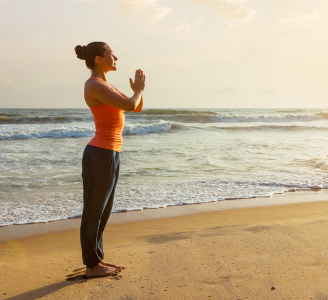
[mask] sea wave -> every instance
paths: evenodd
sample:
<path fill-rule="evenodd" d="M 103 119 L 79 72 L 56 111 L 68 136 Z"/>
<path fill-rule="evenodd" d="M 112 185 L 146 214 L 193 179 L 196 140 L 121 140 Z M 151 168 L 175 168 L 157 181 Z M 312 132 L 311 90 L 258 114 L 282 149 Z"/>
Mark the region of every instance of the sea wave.
<path fill-rule="evenodd" d="M 66 116 L 42 116 L 14 115 L 16 114 L 6 115 L 0 114 L 0 124 L 34 124 L 55 123 L 62 123 L 83 122 L 90 122 L 94 121 L 92 116 L 88 117 Z"/>
<path fill-rule="evenodd" d="M 201 115 L 217 115 L 217 113 L 213 111 L 207 110 L 197 110 L 179 109 L 146 109 L 141 113 L 144 115 L 158 115 L 156 116 L 163 115 L 196 115 L 194 116 Z"/>
<path fill-rule="evenodd" d="M 34 124 L 29 126 L 24 126 L 20 124 L 13 127 L 8 125 L 6 128 L 0 128 L 0 140 L 19 140 L 28 139 L 51 138 L 71 138 L 90 137 L 94 135 L 95 131 L 93 124 L 70 124 L 58 126 L 49 125 L 38 125 Z M 184 125 L 170 122 L 160 121 L 156 123 L 144 124 L 138 124 L 126 123 L 124 128 L 123 135 L 142 135 L 156 133 L 166 133 L 172 130 L 183 130 L 188 128 Z"/>
<path fill-rule="evenodd" d="M 231 200 L 253 198 L 267 198 L 277 194 L 300 191 L 316 191 L 328 188 L 328 185 L 314 185 L 297 183 L 293 184 L 273 182 L 231 181 L 207 180 L 193 181 L 168 185 L 164 185 L 154 184 L 150 186 L 147 184 L 139 184 L 137 189 L 131 188 L 131 182 L 128 188 L 124 186 L 118 187 L 116 194 L 116 200 L 114 204 L 112 212 L 115 213 L 148 209 L 156 209 L 171 206 L 176 206 L 197 204 L 227 200 Z M 69 192 L 62 191 L 43 194 L 27 195 L 24 197 L 15 197 L 2 203 L 2 209 L 0 212 L 0 227 L 15 224 L 26 224 L 48 222 L 65 219 L 80 217 L 82 212 L 83 204 L 81 191 L 74 190 Z"/>
<path fill-rule="evenodd" d="M 243 131 L 287 131 L 287 132 L 307 130 L 318 131 L 318 130 L 327 131 L 328 127 L 293 125 L 272 125 L 267 124 L 255 125 L 237 125 L 233 126 L 215 125 L 203 125 L 180 123 L 159 120 L 161 121 L 146 124 L 130 123 L 126 123 L 124 128 L 123 135 L 142 135 L 175 132 L 189 130 L 224 131 L 240 132 Z M 85 123 L 81 126 L 83 124 L 74 125 L 70 124 L 58 126 L 55 127 L 50 125 L 46 126 L 42 125 L 38 126 L 34 124 L 31 128 L 22 126 L 10 128 L 8 125 L 5 131 L 0 129 L 0 140 L 17 140 L 28 139 L 51 138 L 73 138 L 90 137 L 94 135 L 95 131 L 93 124 L 89 125 Z"/>
<path fill-rule="evenodd" d="M 192 113 L 176 114 L 170 115 L 168 114 L 160 116 L 167 121 L 177 122 L 184 123 L 258 123 L 260 122 L 273 123 L 304 122 L 317 121 L 324 121 L 328 119 L 328 113 L 311 113 L 289 114 L 278 114 L 270 115 L 258 114 L 250 115 L 218 113 L 207 114 L 209 113 L 198 113 L 196 114 Z M 154 120 L 159 118 L 159 115 L 153 115 L 148 113 L 147 115 L 144 115 L 147 120 Z"/>
<path fill-rule="evenodd" d="M 312 126 L 294 125 L 276 125 L 260 124 L 262 125 L 258 125 L 244 126 L 243 125 L 237 126 L 222 126 L 218 125 L 218 126 L 213 125 L 206 127 L 203 128 L 205 129 L 212 130 L 241 131 L 270 131 L 274 130 L 281 131 L 290 131 L 311 130 L 328 130 L 328 127 L 316 126 Z"/>
<path fill-rule="evenodd" d="M 84 128 L 73 128 L 62 126 L 64 127 L 51 129 L 28 130 L 17 130 L 10 132 L 0 133 L 0 140 L 19 140 L 28 139 L 49 138 L 70 138 L 85 137 L 92 136 L 96 130 Z"/>
<path fill-rule="evenodd" d="M 157 123 L 145 124 L 126 124 L 123 133 L 125 135 L 141 135 L 153 133 L 165 133 L 170 131 L 171 130 L 182 130 L 187 129 L 187 126 L 185 126 L 181 124 L 176 123 L 168 122 L 162 120 Z"/>
<path fill-rule="evenodd" d="M 325 110 L 276 110 L 244 109 L 246 110 L 238 109 L 234 110 L 220 109 L 146 109 L 141 113 L 126 112 L 126 116 L 127 120 L 143 122 L 156 122 L 159 120 L 164 120 L 168 122 L 183 123 L 240 123 L 263 122 L 274 123 L 297 122 L 324 121 L 328 120 L 328 112 Z M 88 109 L 75 110 L 77 109 L 44 110 L 40 109 L 36 110 L 20 110 L 16 109 L 11 111 L 0 110 L 0 125 L 11 124 L 45 124 L 74 123 L 93 122 L 93 116 Z"/>

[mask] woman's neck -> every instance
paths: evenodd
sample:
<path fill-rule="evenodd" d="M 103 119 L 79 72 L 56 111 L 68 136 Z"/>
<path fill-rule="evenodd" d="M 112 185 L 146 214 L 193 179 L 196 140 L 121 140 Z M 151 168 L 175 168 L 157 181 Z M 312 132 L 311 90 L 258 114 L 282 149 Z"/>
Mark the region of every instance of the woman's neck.
<path fill-rule="evenodd" d="M 96 77 L 101 79 L 105 81 L 106 81 L 106 74 L 107 72 L 102 71 L 104 70 L 97 70 L 95 69 L 91 71 L 91 77 Z"/>

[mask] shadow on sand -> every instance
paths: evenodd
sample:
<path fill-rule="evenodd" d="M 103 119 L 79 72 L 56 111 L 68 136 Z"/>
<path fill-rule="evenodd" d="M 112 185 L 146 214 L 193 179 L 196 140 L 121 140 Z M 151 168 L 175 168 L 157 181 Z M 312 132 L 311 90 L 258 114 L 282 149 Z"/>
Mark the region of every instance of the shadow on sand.
<path fill-rule="evenodd" d="M 85 268 L 79 268 L 74 270 L 71 274 L 67 275 L 65 281 L 60 282 L 45 286 L 22 294 L 7 298 L 4 299 L 6 300 L 33 300 L 48 295 L 68 286 L 78 283 L 86 282 L 87 280 L 85 276 Z"/>
<path fill-rule="evenodd" d="M 7 300 L 34 300 L 44 296 L 46 296 L 55 292 L 63 288 L 70 286 L 74 284 L 80 284 L 96 278 L 86 278 L 85 275 L 85 267 L 76 269 L 71 273 L 65 277 L 65 281 L 45 286 L 37 289 L 14 296 L 6 298 L 4 299 Z M 119 280 L 123 277 L 120 275 L 115 274 L 108 277 L 106 278 L 110 278 L 113 280 Z"/>
<path fill-rule="evenodd" d="M 22 294 L 7 298 L 4 299 L 7 300 L 33 300 L 53 293 L 61 289 L 66 287 L 78 283 L 74 281 L 65 281 L 67 280 L 36 289 Z"/>

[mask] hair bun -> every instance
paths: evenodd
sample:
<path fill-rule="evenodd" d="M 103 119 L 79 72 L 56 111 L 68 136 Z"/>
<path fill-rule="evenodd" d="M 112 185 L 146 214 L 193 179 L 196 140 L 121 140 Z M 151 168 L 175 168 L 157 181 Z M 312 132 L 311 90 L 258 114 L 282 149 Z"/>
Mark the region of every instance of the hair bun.
<path fill-rule="evenodd" d="M 75 47 L 75 51 L 78 58 L 82 60 L 85 60 L 86 56 L 86 52 L 87 48 L 88 47 L 79 45 Z"/>

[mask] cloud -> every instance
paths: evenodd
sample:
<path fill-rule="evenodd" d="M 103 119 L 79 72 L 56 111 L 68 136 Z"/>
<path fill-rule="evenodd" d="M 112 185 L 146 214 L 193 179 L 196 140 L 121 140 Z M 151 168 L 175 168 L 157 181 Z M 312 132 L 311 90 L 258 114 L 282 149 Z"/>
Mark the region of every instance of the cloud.
<path fill-rule="evenodd" d="M 199 17 L 198 19 L 188 22 L 186 17 L 178 21 L 175 21 L 173 24 L 173 30 L 175 31 L 179 31 L 188 30 L 204 24 L 206 23 L 206 21 L 204 17 Z"/>
<path fill-rule="evenodd" d="M 206 24 L 204 23 L 206 22 L 204 17 L 200 17 L 196 20 L 191 22 L 193 23 L 192 24 L 197 26 L 198 25 Z"/>
<path fill-rule="evenodd" d="M 117 13 L 128 16 L 134 15 L 139 13 L 143 14 L 143 21 L 150 22 L 155 22 L 163 18 L 167 15 L 172 12 L 172 8 L 170 7 L 161 6 L 157 5 L 158 0 L 118 0 L 118 8 Z"/>
<path fill-rule="evenodd" d="M 144 20 L 148 22 L 155 22 L 163 18 L 167 15 L 172 12 L 172 8 L 168 7 L 159 6 L 151 5 L 144 10 Z"/>
<path fill-rule="evenodd" d="M 181 31 L 187 29 L 189 29 L 191 25 L 190 24 L 190 23 L 186 21 L 188 20 L 185 18 L 179 21 L 175 22 L 174 30 L 177 31 Z"/>
<path fill-rule="evenodd" d="M 256 12 L 253 10 L 244 6 L 243 3 L 248 2 L 248 0 L 188 0 L 191 2 L 195 3 L 209 6 L 220 16 L 231 21 L 250 21 L 256 17 Z"/>
<path fill-rule="evenodd" d="M 134 15 L 141 15 L 141 20 L 147 23 L 155 22 L 163 18 L 167 15 L 172 12 L 172 8 L 164 6 L 157 5 L 158 0 L 118 0 L 114 1 L 110 0 L 73 0 L 71 1 L 86 3 L 96 3 L 102 7 L 102 13 L 105 14 L 112 13 L 119 14 L 125 16 L 130 17 Z"/>
<path fill-rule="evenodd" d="M 285 10 L 292 16 L 284 19 L 281 19 L 278 21 L 282 22 L 286 22 L 298 20 L 302 20 L 307 19 L 316 18 L 319 14 L 318 10 L 314 10 L 306 7 L 302 5 L 295 4 L 289 5 L 285 6 Z"/>

